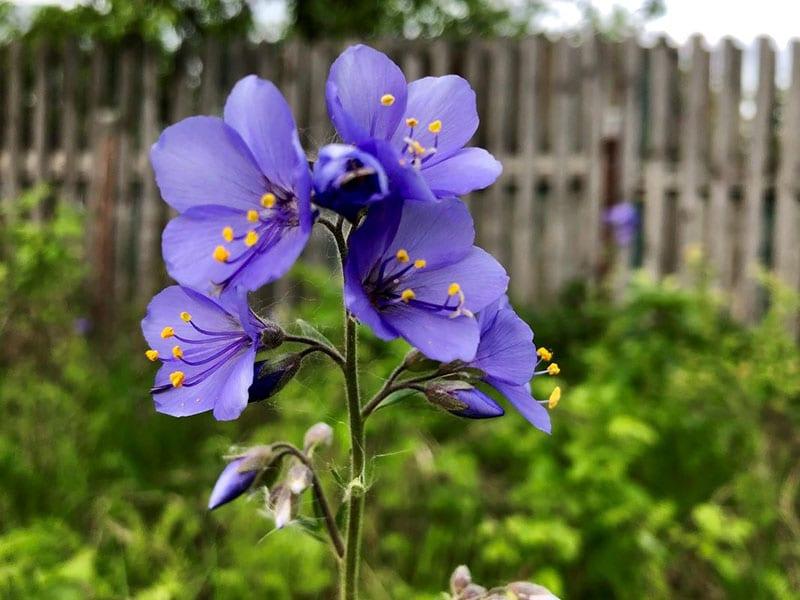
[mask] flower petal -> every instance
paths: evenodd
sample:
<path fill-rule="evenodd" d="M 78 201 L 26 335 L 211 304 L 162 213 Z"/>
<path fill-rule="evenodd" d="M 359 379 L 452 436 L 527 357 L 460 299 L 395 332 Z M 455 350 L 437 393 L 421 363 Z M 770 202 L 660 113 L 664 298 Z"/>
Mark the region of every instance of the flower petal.
<path fill-rule="evenodd" d="M 265 190 L 264 178 L 246 145 L 237 132 L 218 118 L 198 116 L 185 119 L 165 129 L 151 149 L 150 156 L 157 183 L 165 201 L 177 211 L 182 212 L 194 206 L 215 204 L 247 210 L 257 203 Z"/>
<path fill-rule="evenodd" d="M 303 250 L 310 234 L 311 224 L 283 228 L 277 231 L 278 240 L 263 251 L 258 251 L 258 246 L 249 249 L 242 238 L 245 233 L 253 229 L 253 223 L 248 220 L 246 212 L 220 206 L 203 206 L 190 209 L 169 222 L 162 235 L 162 250 L 168 273 L 179 282 L 206 293 L 216 292 L 219 284 L 230 279 L 227 288 L 234 288 L 240 285 L 251 292 L 285 274 Z M 214 258 L 214 251 L 219 246 L 224 247 L 230 256 L 228 262 L 220 262 Z M 236 239 L 228 243 L 223 236 L 224 227 L 231 227 Z"/>
<path fill-rule="evenodd" d="M 438 269 L 423 269 L 408 279 L 408 285 L 415 293 L 418 300 L 440 304 L 444 303 L 448 297 L 448 288 L 453 283 L 457 283 L 464 295 L 464 307 L 476 313 L 504 294 L 507 288 L 509 279 L 503 268 L 489 253 L 473 245 L 466 257 L 455 263 L 444 266 Z"/>
<path fill-rule="evenodd" d="M 551 424 L 548 411 L 537 401 L 532 396 L 526 385 L 518 386 L 510 385 L 495 380 L 491 378 L 487 378 L 486 382 L 507 398 L 522 415 L 533 425 L 537 428 L 546 433 L 551 433 Z"/>
<path fill-rule="evenodd" d="M 458 390 L 454 392 L 460 402 L 465 404 L 467 408 L 457 411 L 450 411 L 451 413 L 462 417 L 474 419 L 484 419 L 502 416 L 505 412 L 501 406 L 486 394 L 478 389 L 472 388 L 473 389 Z"/>
<path fill-rule="evenodd" d="M 286 190 L 294 189 L 293 173 L 299 161 L 306 165 L 305 156 L 299 155 L 293 142 L 298 133 L 289 105 L 275 85 L 254 75 L 250 75 L 237 82 L 227 99 L 224 109 L 224 122 L 237 131 L 250 150 L 262 173 L 273 183 Z"/>
<path fill-rule="evenodd" d="M 533 333 L 530 327 L 510 309 L 503 309 L 498 312 L 488 330 L 482 332 L 477 354 L 472 364 L 496 380 L 513 385 L 524 385 L 531 380 L 537 359 L 535 347 L 533 343 Z"/>
<path fill-rule="evenodd" d="M 399 305 L 382 310 L 383 319 L 409 343 L 431 359 L 445 363 L 460 360 L 468 362 L 474 358 L 479 338 L 479 329 L 475 319 L 464 316 L 455 318 L 406 305 Z"/>
<path fill-rule="evenodd" d="M 236 333 L 243 331 L 236 314 L 229 312 L 213 300 L 189 288 L 173 285 L 159 292 L 149 303 L 146 314 L 141 324 L 143 334 L 151 349 L 157 350 L 162 357 L 170 355 L 171 348 L 176 344 L 173 338 L 162 338 L 161 333 L 166 326 L 172 327 L 176 335 L 186 338 L 197 338 L 197 333 L 191 324 L 182 320 L 181 313 L 188 312 L 195 323 L 207 330 Z"/>
<path fill-rule="evenodd" d="M 359 275 L 357 271 L 358 267 L 356 261 L 349 261 L 345 267 L 344 301 L 347 308 L 360 322 L 368 326 L 377 337 L 385 341 L 389 341 L 397 338 L 399 334 L 385 321 L 374 307 L 365 292 Z"/>
<path fill-rule="evenodd" d="M 364 45 L 355 45 L 344 51 L 331 66 L 326 88 L 326 101 L 329 115 L 337 131 L 346 142 L 356 144 L 370 138 L 389 139 L 394 133 L 406 108 L 407 90 L 406 80 L 399 67 L 383 53 Z M 392 96 L 391 103 L 381 101 L 386 96 Z"/>
<path fill-rule="evenodd" d="M 189 416 L 212 410 L 216 420 L 231 420 L 237 418 L 247 405 L 248 391 L 253 379 L 253 367 L 256 351 L 252 346 L 241 351 L 208 373 L 197 385 L 176 387 L 153 395 L 156 411 L 173 416 Z M 176 370 L 185 372 L 187 381 L 203 371 L 203 367 L 176 366 L 177 364 L 165 363 L 157 373 L 155 381 L 156 387 L 170 383 L 169 374 Z"/>
<path fill-rule="evenodd" d="M 411 260 L 423 259 L 427 262 L 423 272 L 461 260 L 471 252 L 475 234 L 474 225 L 466 205 L 456 198 L 448 198 L 435 203 L 424 203 L 408 202 L 404 203 L 400 221 L 394 239 L 387 246 L 385 256 L 392 256 L 400 249 L 405 249 Z"/>
<path fill-rule="evenodd" d="M 463 148 L 447 158 L 431 165 L 425 165 L 420 172 L 434 194 L 438 197 L 459 196 L 467 194 L 473 191 L 483 189 L 495 182 L 502 172 L 502 165 L 488 152 L 481 148 Z"/>
<path fill-rule="evenodd" d="M 456 75 L 447 75 L 440 77 L 427 77 L 411 82 L 408 86 L 408 100 L 404 118 L 414 118 L 419 122 L 414 131 L 413 137 L 425 148 L 437 147 L 437 152 L 429 160 L 430 164 L 434 164 L 450 156 L 463 147 L 470 139 L 477 129 L 479 121 L 476 104 L 476 95 L 466 80 Z M 394 134 L 392 141 L 396 148 L 404 148 L 403 140 L 411 131 L 404 124 Z M 436 121 L 441 121 L 441 130 L 436 134 L 428 130 L 428 125 Z"/>
<path fill-rule="evenodd" d="M 242 495 L 250 486 L 253 482 L 258 472 L 254 470 L 243 472 L 238 471 L 240 466 L 244 461 L 244 457 L 232 461 L 227 465 L 218 478 L 212 491 L 208 504 L 208 509 L 212 510 L 233 500 Z"/>

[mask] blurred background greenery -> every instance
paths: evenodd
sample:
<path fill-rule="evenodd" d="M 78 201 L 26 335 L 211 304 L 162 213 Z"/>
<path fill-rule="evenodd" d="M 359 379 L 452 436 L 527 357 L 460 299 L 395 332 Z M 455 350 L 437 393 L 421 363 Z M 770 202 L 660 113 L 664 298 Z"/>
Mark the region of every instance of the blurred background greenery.
<path fill-rule="evenodd" d="M 540 344 L 556 349 L 565 396 L 553 415 L 554 435 L 537 434 L 513 410 L 503 419 L 479 422 L 459 420 L 411 399 L 377 413 L 370 423 L 369 442 L 375 449 L 366 532 L 365 598 L 439 598 L 455 565 L 469 563 L 476 580 L 488 585 L 519 579 L 536 580 L 564 598 L 795 598 L 800 587 L 800 464 L 800 351 L 781 326 L 786 311 L 795 310 L 797 301 L 774 284 L 772 310 L 757 327 L 733 324 L 717 296 L 705 287 L 701 264 L 694 289 L 635 280 L 621 305 L 577 287 L 567 291 L 557 309 L 523 308 Z M 136 327 L 139 311 L 122 306 L 113 333 L 93 327 L 85 297 L 84 214 L 61 203 L 50 221 L 34 222 L 20 217 L 48 194 L 34 189 L 0 217 L 0 598 L 329 598 L 335 588 L 335 570 L 325 547 L 297 525 L 275 533 L 257 498 L 240 500 L 209 515 L 204 506 L 228 447 L 286 439 L 299 442 L 306 427 L 321 420 L 335 427 L 337 443 L 320 461 L 326 469 L 342 462 L 347 450 L 339 375 L 322 362 L 311 364 L 270 404 L 253 405 L 237 423 L 217 423 L 208 415 L 179 420 L 155 413 L 147 393 L 153 373 Z M 515 35 L 533 30 L 551 3 L 423 0 L 332 3 L 314 0 L 285 3 L 287 16 L 280 30 L 258 32 L 257 3 L 232 0 L 105 0 L 64 7 L 22 8 L 0 1 L 0 37 L 73 36 L 118 41 L 139 37 L 172 48 L 207 36 L 328 37 Z M 340 314 L 337 279 L 329 272 L 297 266 L 292 287 L 302 300 L 292 313 L 267 303 L 259 307 L 266 313 L 277 311 L 287 324 L 299 317 L 314 322 L 336 341 Z M 600 20 L 589 2 L 575 2 L 588 24 L 612 36 L 627 31 L 661 10 L 661 2 L 643 2 L 641 10 Z M 400 343 L 387 345 L 366 340 L 365 387 L 373 389 L 407 349 Z M 332 499 L 342 497 L 334 476 L 322 473 Z M 545 398 L 555 381 L 536 382 Z"/>
<path fill-rule="evenodd" d="M 534 431 L 512 410 L 502 419 L 478 422 L 457 419 L 411 399 L 378 412 L 369 424 L 369 440 L 375 450 L 367 525 L 366 598 L 438 598 L 454 565 L 469 563 L 477 580 L 489 584 L 521 579 L 536 580 L 566 598 L 793 598 L 800 582 L 800 521 L 797 510 L 800 397 L 800 352 L 782 329 L 782 313 L 794 300 L 779 296 L 763 323 L 749 330 L 731 322 L 701 276 L 695 289 L 635 282 L 621 307 L 573 288 L 556 311 L 528 313 L 539 342 L 556 349 L 565 395 L 554 415 L 552 438 Z M 4 419 L 0 436 L 0 598 L 327 598 L 335 588 L 335 572 L 325 546 L 297 526 L 273 533 L 256 496 L 208 513 L 204 505 L 229 445 L 300 439 L 306 427 L 322 419 L 336 428 L 337 444 L 320 460 L 325 470 L 346 455 L 344 415 L 338 374 L 322 362 L 308 366 L 271 404 L 252 405 L 239 422 L 217 423 L 208 415 L 179 420 L 154 413 L 147 392 L 152 374 L 138 334 L 114 337 L 91 328 L 82 299 L 83 271 L 81 214 L 64 205 L 50 222 L 37 224 L 5 213 L 0 238 L 0 405 Z M 283 319 L 304 317 L 335 339 L 340 313 L 335 276 L 299 266 L 294 273 L 302 303 Z M 366 387 L 372 388 L 405 351 L 402 342 L 388 345 L 367 340 L 364 357 Z M 27 211 L 43 194 L 33 191 L 16 205 Z M 335 478 L 322 473 L 333 499 L 342 497 Z M 549 378 L 538 391 L 545 397 L 554 382 Z M 135 319 L 119 326 L 135 331 Z"/>

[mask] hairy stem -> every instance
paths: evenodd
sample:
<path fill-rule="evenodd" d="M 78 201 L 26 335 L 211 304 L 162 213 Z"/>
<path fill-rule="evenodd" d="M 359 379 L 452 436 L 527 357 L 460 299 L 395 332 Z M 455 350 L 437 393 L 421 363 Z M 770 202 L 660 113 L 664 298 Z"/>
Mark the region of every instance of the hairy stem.
<path fill-rule="evenodd" d="M 292 455 L 302 462 L 310 471 L 312 479 L 312 489 L 316 500 L 323 514 L 325 524 L 336 555 L 340 559 L 344 557 L 345 549 L 344 543 L 336 523 L 328 501 L 315 470 L 313 464 L 307 455 L 292 444 L 285 442 L 279 442 L 272 445 L 273 449 Z"/>
<path fill-rule="evenodd" d="M 308 345 L 310 350 L 318 351 L 327 355 L 342 368 L 344 365 L 344 357 L 335 349 L 319 341 L 309 337 L 296 335 L 288 335 L 284 338 L 286 342 L 291 342 L 300 343 Z"/>

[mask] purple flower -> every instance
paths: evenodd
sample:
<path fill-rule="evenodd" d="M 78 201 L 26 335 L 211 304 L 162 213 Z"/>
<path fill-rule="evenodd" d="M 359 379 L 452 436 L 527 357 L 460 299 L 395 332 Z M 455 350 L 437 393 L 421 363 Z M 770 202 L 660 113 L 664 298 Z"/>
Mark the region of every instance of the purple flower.
<path fill-rule="evenodd" d="M 266 325 L 250 311 L 244 291 L 240 287 L 235 293 L 227 294 L 218 302 L 186 287 L 171 286 L 159 293 L 151 300 L 142 323 L 142 331 L 150 347 L 145 354 L 152 362 L 161 361 L 162 365 L 156 375 L 152 393 L 157 411 L 174 416 L 188 416 L 211 410 L 217 420 L 229 420 L 237 418 L 247 405 L 249 389 L 254 378 L 254 359 Z"/>
<path fill-rule="evenodd" d="M 258 473 L 258 469 L 248 470 L 242 470 L 242 467 L 246 467 L 246 457 L 241 457 L 231 461 L 222 472 L 216 482 L 208 502 L 208 509 L 212 510 L 233 500 L 240 496 L 250 488 Z"/>
<path fill-rule="evenodd" d="M 474 419 L 482 419 L 498 417 L 504 414 L 504 409 L 485 393 L 468 384 L 460 382 L 434 383 L 425 388 L 426 397 L 431 403 L 459 416 Z"/>
<path fill-rule="evenodd" d="M 479 313 L 477 318 L 480 325 L 480 340 L 475 357 L 468 365 L 483 372 L 482 380 L 506 397 L 529 422 L 542 431 L 549 433 L 551 429 L 549 414 L 542 404 L 531 395 L 529 383 L 534 375 L 548 373 L 556 374 L 559 368 L 553 363 L 548 370 L 536 373 L 535 368 L 539 361 L 531 329 L 511 308 L 506 297 L 504 296 Z M 549 357 L 549 351 L 541 349 L 542 354 Z"/>
<path fill-rule="evenodd" d="M 386 340 L 402 337 L 428 357 L 443 362 L 473 359 L 478 345 L 479 326 L 474 314 L 501 296 L 507 288 L 508 278 L 502 266 L 486 252 L 474 246 L 474 227 L 466 207 L 458 199 L 446 199 L 437 203 L 401 202 L 384 202 L 371 209 L 364 223 L 350 237 L 349 252 L 345 267 L 345 301 L 348 309 L 380 338 Z"/>
<path fill-rule="evenodd" d="M 386 173 L 377 158 L 352 146 L 341 144 L 330 144 L 322 148 L 313 169 L 313 183 L 315 191 L 315 204 L 335 211 L 354 222 L 360 210 L 373 202 L 384 199 L 390 190 Z"/>
<path fill-rule="evenodd" d="M 630 202 L 623 202 L 614 205 L 605 212 L 605 222 L 611 226 L 617 245 L 623 247 L 630 245 L 637 233 L 639 225 L 639 214 L 634 204 Z"/>
<path fill-rule="evenodd" d="M 181 214 L 168 224 L 162 237 L 162 248 L 168 272 L 180 283 L 204 292 L 217 292 L 240 285 L 251 291 L 284 275 L 300 254 L 310 235 L 313 219 L 310 203 L 310 175 L 289 106 L 273 84 L 251 75 L 240 80 L 234 87 L 224 107 L 224 119 L 202 116 L 188 118 L 166 129 L 151 149 L 151 159 L 162 197 Z"/>
<path fill-rule="evenodd" d="M 345 143 L 360 145 L 369 142 L 384 142 L 372 148 L 387 170 L 395 171 L 389 178 L 402 180 L 404 185 L 413 185 L 413 178 L 397 169 L 401 166 L 419 172 L 435 196 L 441 198 L 461 195 L 490 186 L 502 172 L 501 164 L 484 149 L 464 147 L 476 131 L 478 123 L 475 95 L 468 82 L 459 76 L 426 77 L 408 84 L 399 67 L 384 54 L 362 44 L 347 48 L 332 65 L 326 87 L 326 102 L 331 120 Z M 404 200 L 410 197 L 399 194 Z"/>

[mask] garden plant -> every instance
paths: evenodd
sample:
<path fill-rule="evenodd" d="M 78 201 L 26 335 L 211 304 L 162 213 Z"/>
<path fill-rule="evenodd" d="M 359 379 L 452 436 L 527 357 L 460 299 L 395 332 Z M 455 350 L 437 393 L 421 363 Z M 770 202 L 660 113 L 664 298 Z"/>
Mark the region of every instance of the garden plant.
<path fill-rule="evenodd" d="M 168 273 L 178 282 L 154 296 L 142 322 L 147 359 L 160 365 L 151 391 L 157 411 L 180 418 L 211 411 L 217 420 L 236 420 L 251 403 L 271 398 L 296 376 L 304 360 L 315 353 L 328 358 L 342 373 L 349 423 L 349 469 L 340 499 L 327 498 L 314 460 L 317 449 L 331 443 L 333 431 L 327 423 L 311 423 L 300 446 L 288 441 L 271 441 L 232 452 L 209 498 L 213 510 L 249 492 L 262 494 L 277 529 L 306 518 L 297 511 L 299 497 L 307 491 L 313 496 L 314 517 L 321 522 L 340 569 L 340 595 L 344 600 L 358 597 L 363 515 L 372 483 L 366 471 L 370 458 L 366 425 L 380 407 L 420 394 L 435 406 L 463 418 L 482 419 L 502 416 L 504 399 L 537 429 L 549 434 L 551 426 L 547 408 L 557 405 L 561 392 L 557 386 L 544 401 L 533 398 L 530 383 L 535 376 L 560 374 L 550 350 L 534 346 L 532 330 L 508 304 L 506 271 L 491 255 L 474 245 L 474 226 L 467 207 L 458 197 L 491 185 L 501 173 L 501 164 L 484 149 L 465 146 L 479 126 L 475 96 L 467 81 L 457 76 L 427 77 L 409 83 L 388 56 L 362 44 L 347 49 L 331 66 L 325 97 L 328 113 L 341 141 L 321 147 L 311 162 L 302 148 L 290 108 L 274 84 L 251 75 L 236 83 L 225 104 L 223 117 L 193 116 L 165 129 L 151 151 L 151 161 L 162 197 L 178 214 L 163 231 L 162 250 Z M 253 311 L 247 295 L 284 276 L 299 257 L 316 225 L 330 232 L 341 266 L 344 313 L 342 347 L 332 344 L 309 323 L 294 331 Z M 400 337 L 412 347 L 371 398 L 362 397 L 359 381 L 359 324 L 386 342 Z M 550 595 L 545 588 L 521 581 L 491 591 L 471 582 L 468 569 L 455 570 L 450 588 L 454 598 L 542 598 Z M 337 519 L 334 505 L 342 502 L 344 519 Z"/>

